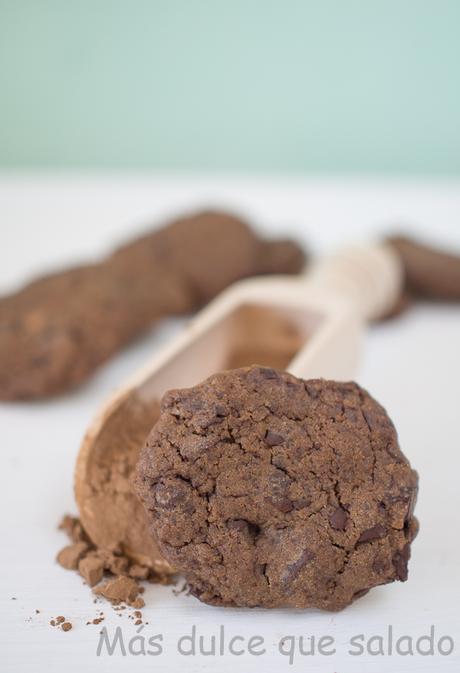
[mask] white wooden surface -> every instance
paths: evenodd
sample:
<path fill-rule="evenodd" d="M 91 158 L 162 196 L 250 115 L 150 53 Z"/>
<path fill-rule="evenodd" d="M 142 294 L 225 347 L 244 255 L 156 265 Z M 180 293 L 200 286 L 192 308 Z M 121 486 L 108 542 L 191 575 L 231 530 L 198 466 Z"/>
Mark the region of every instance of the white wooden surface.
<path fill-rule="evenodd" d="M 110 635 L 120 625 L 127 649 L 136 629 L 130 619 L 117 617 L 110 607 L 93 605 L 89 592 L 76 575 L 62 570 L 52 560 L 65 539 L 55 528 L 62 513 L 75 511 L 72 490 L 73 465 L 80 439 L 97 406 L 180 325 L 171 321 L 107 365 L 89 384 L 72 394 L 50 402 L 0 405 L 0 511 L 1 525 L 0 582 L 0 671 L 119 671 L 124 670 L 257 671 L 308 670 L 343 673 L 413 671 L 458 671 L 460 666 L 459 569 L 460 468 L 459 383 L 460 308 L 422 305 L 399 320 L 371 329 L 358 380 L 386 406 L 398 429 L 403 449 L 420 473 L 420 494 L 417 510 L 422 529 L 413 547 L 409 582 L 376 589 L 342 613 L 224 610 L 204 606 L 192 597 L 172 595 L 171 588 L 149 586 L 144 617 L 149 623 L 139 635 L 163 634 L 162 655 L 96 654 L 100 627 L 106 625 Z M 194 206 L 211 205 L 235 207 L 258 223 L 267 232 L 291 231 L 321 254 L 346 243 L 368 239 L 400 223 L 460 250 L 460 183 L 349 180 L 199 178 L 148 176 L 0 176 L 0 291 L 11 289 L 35 272 L 96 254 L 152 221 Z M 390 655 L 385 643 L 385 655 L 349 655 L 349 639 L 357 635 L 385 637 L 390 624 L 396 638 L 409 635 L 414 641 L 434 627 L 436 640 L 446 634 L 454 640 L 454 651 L 449 656 Z M 263 655 L 183 656 L 177 652 L 177 639 L 191 632 L 193 624 L 206 639 L 224 626 L 226 638 L 263 636 Z M 335 655 L 302 656 L 296 647 L 293 664 L 277 649 L 281 637 L 290 636 L 318 637 L 326 635 L 335 638 Z M 75 627 L 66 634 L 48 625 L 50 617 L 65 615 Z M 107 619 L 101 626 L 85 626 L 85 620 L 95 618 L 97 609 L 104 609 Z"/>

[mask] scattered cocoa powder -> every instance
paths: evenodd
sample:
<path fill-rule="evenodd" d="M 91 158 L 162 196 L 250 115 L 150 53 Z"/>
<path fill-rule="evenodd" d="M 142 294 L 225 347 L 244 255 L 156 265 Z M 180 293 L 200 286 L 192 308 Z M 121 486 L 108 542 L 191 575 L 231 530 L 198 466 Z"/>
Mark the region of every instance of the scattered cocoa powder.
<path fill-rule="evenodd" d="M 49 621 L 50 625 L 54 627 L 60 627 L 64 632 L 68 631 L 72 629 L 72 623 L 68 621 L 67 621 L 65 617 L 61 615 L 60 615 Z"/>
<path fill-rule="evenodd" d="M 151 567 L 141 565 L 122 553 L 121 549 L 110 550 L 98 547 L 91 541 L 78 518 L 65 515 L 59 525 L 59 529 L 63 530 L 73 542 L 58 553 L 57 560 L 65 569 L 77 570 L 95 594 L 94 603 L 98 602 L 98 598 L 104 598 L 111 602 L 115 610 L 123 611 L 126 607 L 125 603 L 138 611 L 145 606 L 145 602 L 141 595 L 146 589 L 139 583 L 144 580 L 151 583 L 172 584 L 172 577 L 170 573 L 160 574 Z M 65 617 L 61 615 L 50 621 L 51 626 L 59 626 L 65 622 Z M 93 621 L 88 623 L 98 624 L 104 619 L 104 615 L 102 611 Z"/>
<path fill-rule="evenodd" d="M 91 623 L 95 625 L 97 625 L 101 623 L 106 618 L 102 617 L 98 617 L 98 618 L 93 619 Z"/>

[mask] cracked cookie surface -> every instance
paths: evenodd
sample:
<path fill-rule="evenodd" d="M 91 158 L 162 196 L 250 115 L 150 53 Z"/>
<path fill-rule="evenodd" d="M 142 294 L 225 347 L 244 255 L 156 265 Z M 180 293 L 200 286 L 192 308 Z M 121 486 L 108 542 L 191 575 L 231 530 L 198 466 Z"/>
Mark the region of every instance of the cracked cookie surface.
<path fill-rule="evenodd" d="M 193 594 L 208 604 L 244 607 L 315 607 L 328 610 L 340 610 L 375 586 L 406 578 L 410 545 L 417 532 L 417 521 L 413 516 L 418 478 L 399 448 L 395 428 L 383 408 L 358 384 L 318 380 L 304 381 L 286 373 L 256 366 L 216 374 L 194 388 L 168 392 L 162 400 L 162 413 L 141 453 L 136 476 L 136 489 L 146 509 L 154 535 L 165 558 L 185 575 Z"/>

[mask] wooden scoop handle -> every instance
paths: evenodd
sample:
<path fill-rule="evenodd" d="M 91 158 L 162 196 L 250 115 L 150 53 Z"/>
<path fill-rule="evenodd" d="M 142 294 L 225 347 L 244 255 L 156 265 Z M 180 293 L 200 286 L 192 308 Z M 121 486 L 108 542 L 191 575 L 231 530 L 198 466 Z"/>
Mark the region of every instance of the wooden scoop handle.
<path fill-rule="evenodd" d="M 352 302 L 354 311 L 367 321 L 373 321 L 386 315 L 393 309 L 402 293 L 404 276 L 402 264 L 399 256 L 391 246 L 386 244 L 377 244 L 351 247 L 318 263 L 305 277 L 310 287 L 317 286 L 323 290 L 327 290 Z"/>

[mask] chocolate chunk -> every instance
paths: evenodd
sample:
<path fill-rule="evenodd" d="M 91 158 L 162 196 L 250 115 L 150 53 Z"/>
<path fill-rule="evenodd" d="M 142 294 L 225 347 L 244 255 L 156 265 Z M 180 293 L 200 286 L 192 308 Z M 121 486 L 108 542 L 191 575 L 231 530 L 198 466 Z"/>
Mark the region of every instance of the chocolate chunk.
<path fill-rule="evenodd" d="M 288 564 L 285 569 L 281 577 L 282 581 L 285 583 L 289 583 L 293 581 L 299 574 L 306 564 L 315 559 L 316 555 L 314 552 L 308 549 L 304 549 L 298 559 L 292 563 Z"/>
<path fill-rule="evenodd" d="M 345 530 L 348 519 L 348 513 L 343 508 L 339 506 L 335 510 L 329 518 L 330 525 L 336 530 L 340 530 L 341 531 Z"/>
<path fill-rule="evenodd" d="M 353 594 L 353 600 L 355 600 L 364 596 L 369 592 L 369 588 L 365 588 L 363 589 L 359 590 Z"/>
<path fill-rule="evenodd" d="M 376 525 L 364 531 L 360 536 L 357 543 L 362 543 L 370 541 L 384 537 L 387 533 L 386 528 L 380 524 L 376 524 Z"/>
<path fill-rule="evenodd" d="M 276 433 L 269 430 L 268 430 L 265 436 L 265 442 L 271 447 L 279 445 L 283 443 L 284 443 L 285 439 L 284 437 Z"/>
<path fill-rule="evenodd" d="M 401 550 L 396 552 L 393 557 L 393 563 L 396 574 L 397 579 L 401 581 L 406 581 L 408 577 L 408 563 L 410 556 L 410 545 L 406 544 Z"/>
<path fill-rule="evenodd" d="M 383 573 L 387 568 L 387 562 L 385 558 L 385 557 L 377 555 L 374 560 L 373 563 L 372 567 L 375 572 L 379 574 Z"/>
<path fill-rule="evenodd" d="M 264 367 L 260 367 L 258 370 L 258 374 L 263 378 L 269 380 L 277 380 L 279 377 L 278 373 L 273 369 L 271 368 Z"/>

